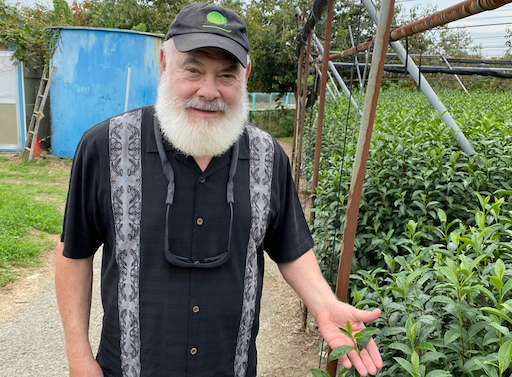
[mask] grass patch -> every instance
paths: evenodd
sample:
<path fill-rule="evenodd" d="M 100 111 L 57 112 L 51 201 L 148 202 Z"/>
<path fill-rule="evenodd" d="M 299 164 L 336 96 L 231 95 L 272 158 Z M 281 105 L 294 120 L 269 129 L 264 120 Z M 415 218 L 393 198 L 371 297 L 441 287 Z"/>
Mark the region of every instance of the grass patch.
<path fill-rule="evenodd" d="M 62 217 L 67 190 L 71 161 L 54 158 L 39 159 L 32 162 L 23 162 L 19 159 L 0 156 L 0 163 L 0 227 L 0 288 L 16 278 L 16 268 L 39 264 L 39 254 L 54 247 L 56 243 L 50 239 L 49 234 L 59 234 L 62 226 Z"/>

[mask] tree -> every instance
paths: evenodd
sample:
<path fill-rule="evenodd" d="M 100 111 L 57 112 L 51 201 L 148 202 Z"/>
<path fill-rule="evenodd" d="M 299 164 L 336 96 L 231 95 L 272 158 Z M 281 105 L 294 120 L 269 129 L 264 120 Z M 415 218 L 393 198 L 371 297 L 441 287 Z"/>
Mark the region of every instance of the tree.
<path fill-rule="evenodd" d="M 36 68 L 42 66 L 48 57 L 46 26 L 51 26 L 52 14 L 49 9 L 39 4 L 35 4 L 32 8 L 24 6 L 25 7 L 10 6 L 4 0 L 0 0 L 0 43 L 10 48 L 14 51 L 14 56 L 17 60 L 22 61 L 28 66 Z"/>
<path fill-rule="evenodd" d="M 258 0 L 246 3 L 243 14 L 247 24 L 251 48 L 250 56 L 253 64 L 253 68 L 249 84 L 249 91 L 277 92 L 284 93 L 295 90 L 296 72 L 295 40 L 297 29 L 297 19 L 295 15 L 295 3 L 291 0 Z"/>

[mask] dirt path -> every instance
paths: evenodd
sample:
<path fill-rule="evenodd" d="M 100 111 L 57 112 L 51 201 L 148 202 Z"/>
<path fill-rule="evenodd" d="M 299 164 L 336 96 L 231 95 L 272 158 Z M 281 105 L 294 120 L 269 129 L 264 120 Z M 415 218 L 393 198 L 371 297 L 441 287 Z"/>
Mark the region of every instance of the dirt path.
<path fill-rule="evenodd" d="M 54 292 L 53 277 L 55 255 L 53 251 L 48 251 L 42 258 L 41 267 L 27 269 L 17 281 L 0 290 L 0 377 L 62 377 L 67 376 L 67 364 L 65 356 L 63 335 Z M 315 329 L 308 333 L 302 331 L 300 301 L 281 276 L 275 263 L 267 258 L 266 263 L 260 323 L 260 333 L 257 340 L 258 352 L 258 377 L 311 377 L 309 369 L 319 365 L 318 346 L 321 340 Z M 95 278 L 90 333 L 93 349 L 97 348 L 101 326 L 101 305 L 99 296 L 100 254 L 95 259 Z"/>

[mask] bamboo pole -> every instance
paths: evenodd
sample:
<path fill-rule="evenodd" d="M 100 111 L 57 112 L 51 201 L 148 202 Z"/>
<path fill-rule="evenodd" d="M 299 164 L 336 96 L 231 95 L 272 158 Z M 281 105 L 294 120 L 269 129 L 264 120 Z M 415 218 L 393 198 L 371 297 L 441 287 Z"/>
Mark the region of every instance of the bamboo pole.
<path fill-rule="evenodd" d="M 373 127 L 380 89 L 388 45 L 388 38 L 393 16 L 394 0 L 383 0 L 376 34 L 373 58 L 365 100 L 353 170 L 345 219 L 337 285 L 336 296 L 343 301 L 347 302 L 348 285 L 352 260 L 354 243 L 358 219 L 359 209 L 371 140 Z M 330 362 L 327 367 L 328 373 L 332 376 L 336 376 L 337 362 Z"/>

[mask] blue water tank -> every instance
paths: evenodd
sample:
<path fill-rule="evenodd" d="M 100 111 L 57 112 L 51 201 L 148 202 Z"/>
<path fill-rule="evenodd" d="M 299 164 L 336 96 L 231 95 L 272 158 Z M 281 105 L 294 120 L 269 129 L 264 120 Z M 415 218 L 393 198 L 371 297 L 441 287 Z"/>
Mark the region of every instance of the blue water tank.
<path fill-rule="evenodd" d="M 50 106 L 52 131 L 51 142 L 51 152 L 58 157 L 73 157 L 79 140 L 86 129 L 110 117 L 131 109 L 155 103 L 159 78 L 159 51 L 163 36 L 159 35 L 118 29 L 87 28 L 77 27 L 51 27 L 52 32 L 58 33 L 58 42 L 51 62 L 56 68 L 51 84 L 50 95 Z"/>

